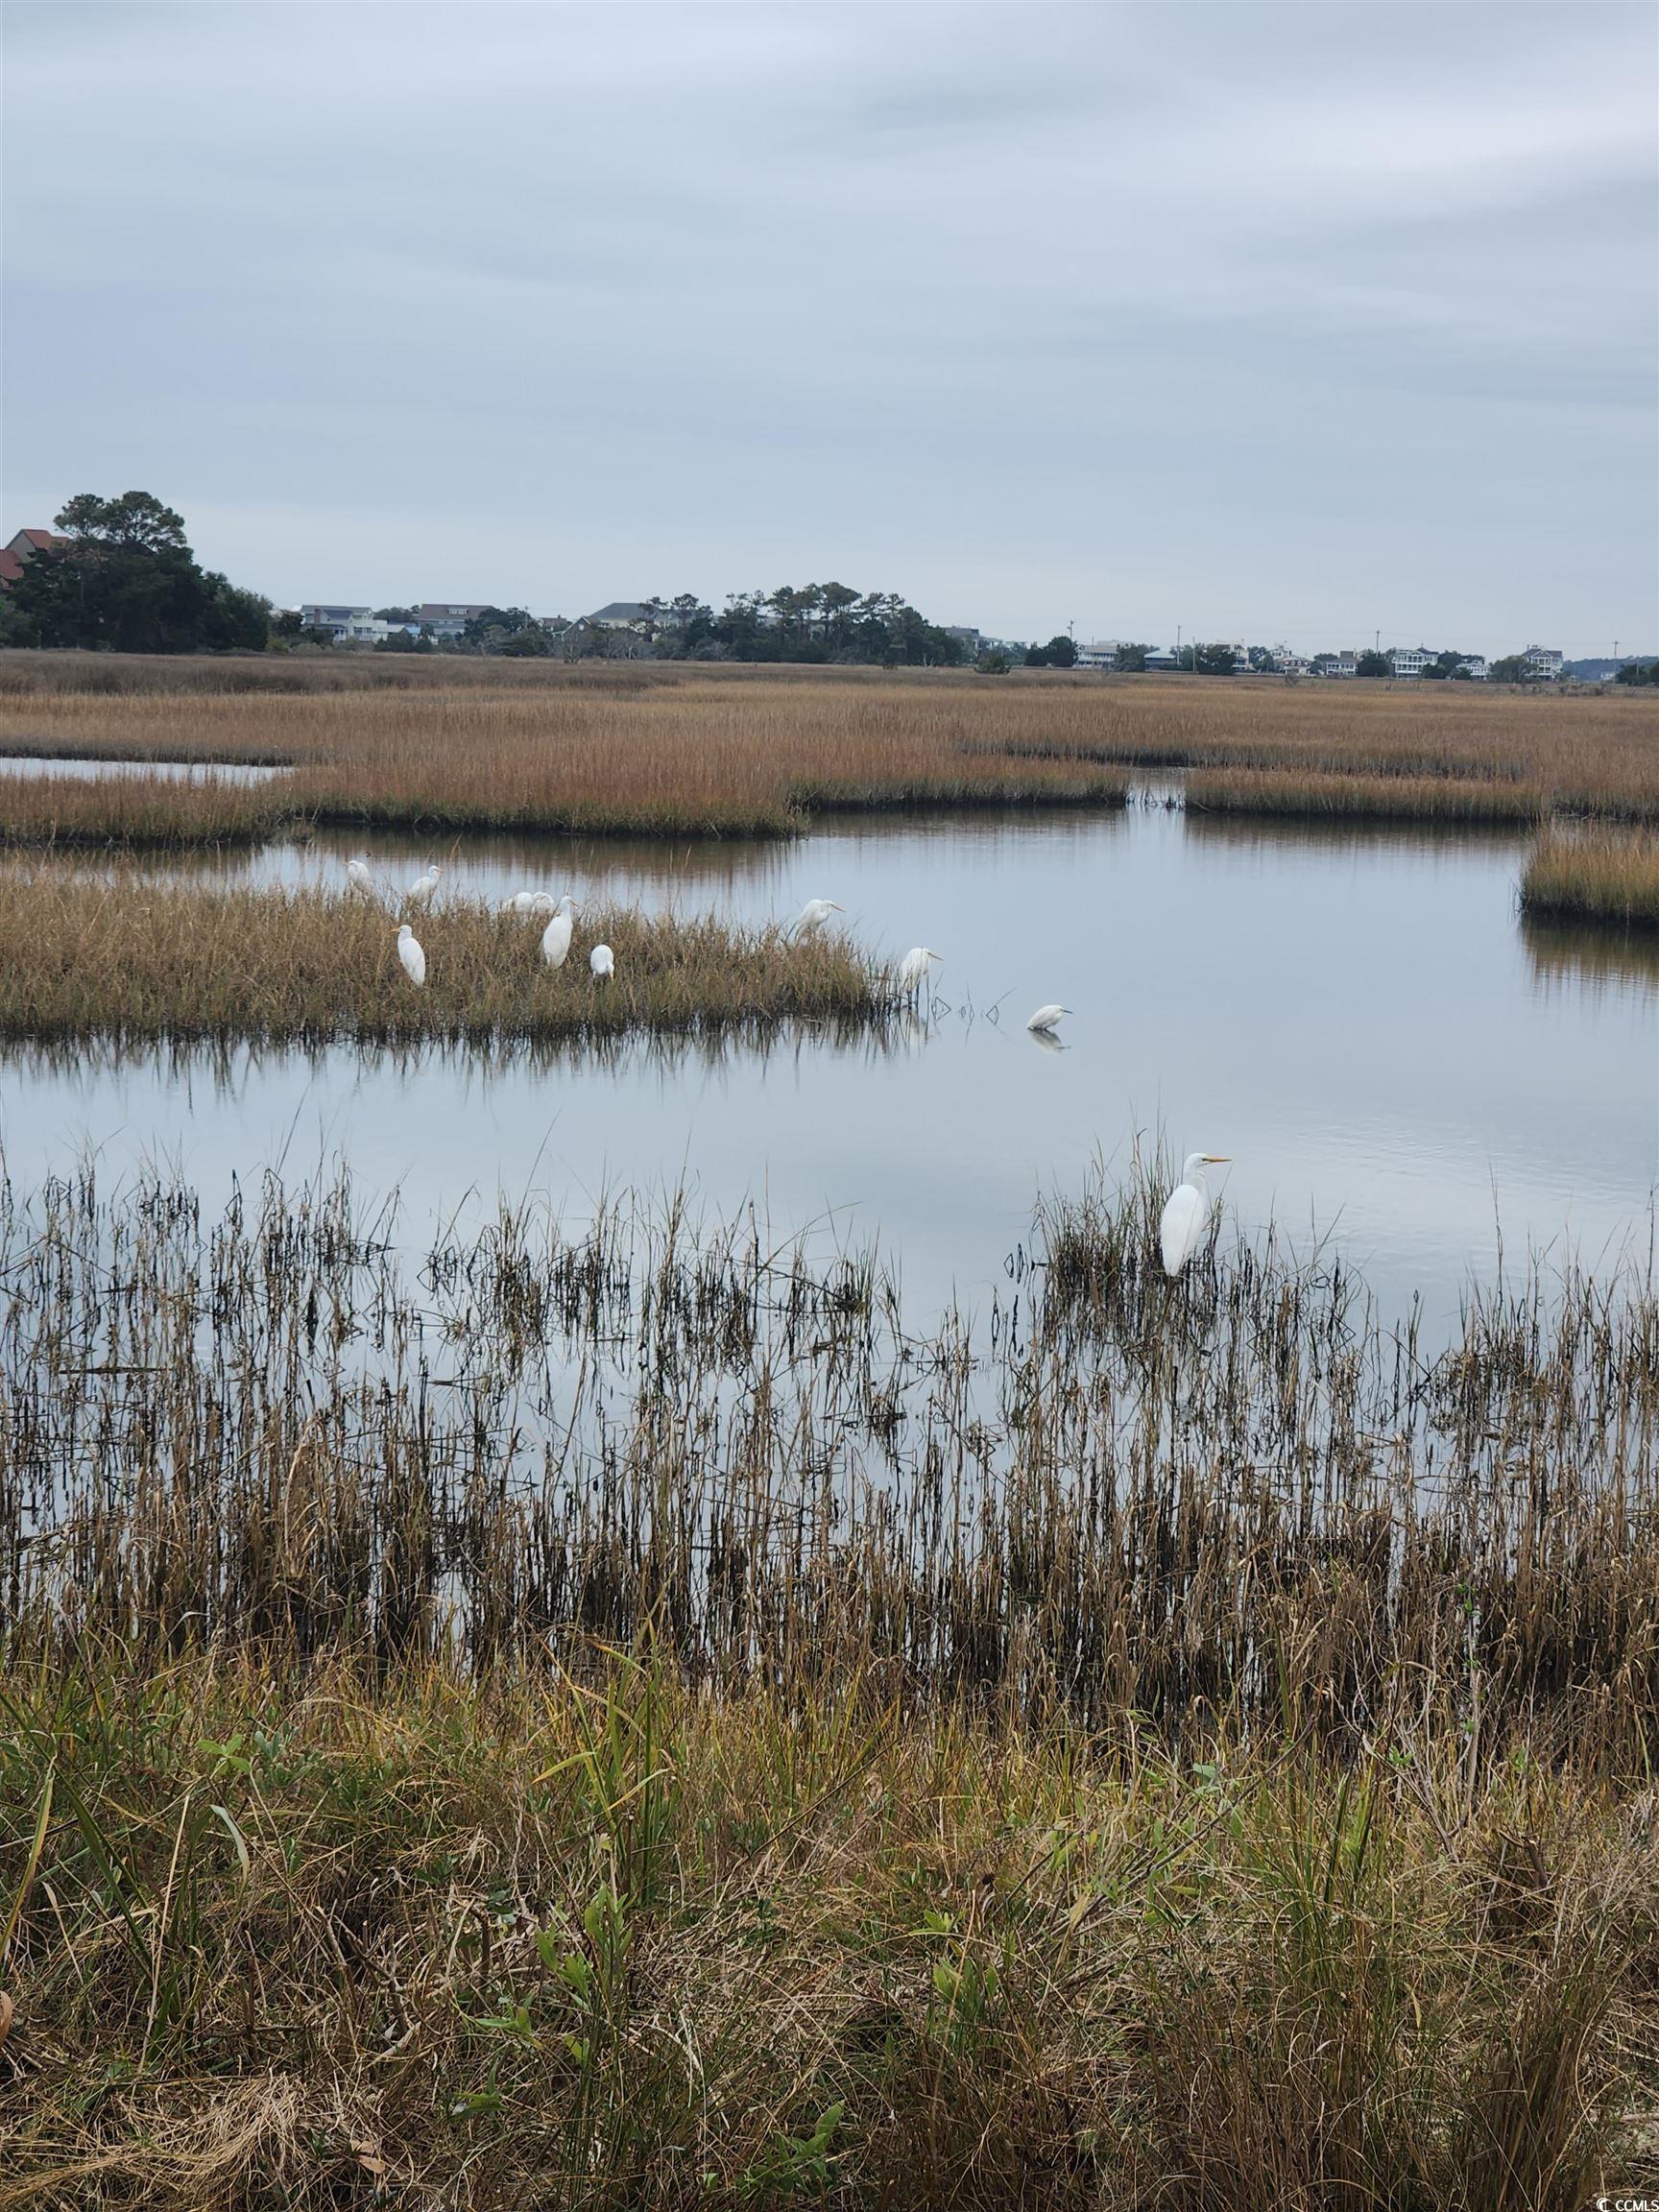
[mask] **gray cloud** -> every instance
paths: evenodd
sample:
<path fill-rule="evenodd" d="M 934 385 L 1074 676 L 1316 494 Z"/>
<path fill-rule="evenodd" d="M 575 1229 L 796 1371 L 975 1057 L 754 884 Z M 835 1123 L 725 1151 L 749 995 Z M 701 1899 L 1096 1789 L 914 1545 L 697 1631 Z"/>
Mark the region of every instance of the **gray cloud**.
<path fill-rule="evenodd" d="M 56 5 L 5 8 L 5 526 L 46 518 L 71 491 L 146 485 L 183 508 L 204 557 L 280 598 L 466 594 L 574 613 L 612 596 L 830 576 L 904 590 L 936 616 L 1023 634 L 1063 624 L 1166 639 L 1175 627 L 1325 645 L 1385 633 L 1503 649 L 1540 636 L 1574 650 L 1655 638 L 1655 17 L 1633 6 L 1029 6 Z"/>

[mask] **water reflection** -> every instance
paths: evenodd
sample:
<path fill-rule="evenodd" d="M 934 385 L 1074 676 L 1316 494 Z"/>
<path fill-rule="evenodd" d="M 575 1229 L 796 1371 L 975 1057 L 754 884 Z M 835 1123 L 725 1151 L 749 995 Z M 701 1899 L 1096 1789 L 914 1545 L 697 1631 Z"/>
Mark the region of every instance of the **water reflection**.
<path fill-rule="evenodd" d="M 234 762 L 187 762 L 140 759 L 0 755 L 0 779 L 89 781 L 132 778 L 164 781 L 253 785 L 289 772 L 284 767 Z"/>
<path fill-rule="evenodd" d="M 1592 991 L 1650 998 L 1659 995 L 1659 932 L 1618 929 L 1540 918 L 1522 911 L 1519 917 L 1520 931 L 1535 980 L 1543 991 L 1586 987 Z"/>

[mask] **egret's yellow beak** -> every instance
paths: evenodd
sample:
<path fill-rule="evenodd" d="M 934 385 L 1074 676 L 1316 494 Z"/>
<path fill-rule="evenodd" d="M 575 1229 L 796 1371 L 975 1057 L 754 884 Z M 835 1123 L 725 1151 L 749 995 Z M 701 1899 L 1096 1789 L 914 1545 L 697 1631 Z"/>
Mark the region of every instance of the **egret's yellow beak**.
<path fill-rule="evenodd" d="M 1230 1164 L 1231 1156 L 1223 1156 L 1206 1155 L 1205 1160 L 1206 1164 Z"/>

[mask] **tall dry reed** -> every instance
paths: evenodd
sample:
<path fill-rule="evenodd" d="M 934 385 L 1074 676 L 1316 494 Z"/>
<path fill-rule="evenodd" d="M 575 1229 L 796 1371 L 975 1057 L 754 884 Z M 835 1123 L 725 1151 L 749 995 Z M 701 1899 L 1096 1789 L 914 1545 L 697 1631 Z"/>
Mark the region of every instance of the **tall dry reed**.
<path fill-rule="evenodd" d="M 399 963 L 395 914 L 357 894 L 306 889 L 212 889 L 154 879 L 131 868 L 94 878 L 51 869 L 0 876 L 0 1037 L 48 1044 L 69 1040 L 398 1044 L 459 1042 L 487 1046 L 518 1040 L 602 1039 L 637 1031 L 760 1029 L 785 1022 L 827 1021 L 881 1029 L 900 1004 L 891 978 L 834 931 L 799 944 L 775 927 L 744 929 L 712 919 L 652 918 L 618 907 L 579 916 L 566 964 L 550 970 L 540 953 L 545 917 L 529 920 L 440 896 L 431 909 L 403 909 L 427 958 L 424 987 L 415 987 Z M 589 973 L 588 950 L 601 941 L 613 947 L 615 974 L 601 981 Z"/>
<path fill-rule="evenodd" d="M 178 691 L 0 690 L 0 750 L 156 758 L 275 761 L 294 766 L 296 802 L 314 818 L 344 823 L 702 832 L 788 830 L 811 809 L 936 803 L 1113 802 L 1133 771 L 1247 771 L 1263 781 L 1231 784 L 1236 806 L 1251 792 L 1282 809 L 1301 783 L 1323 805 L 1333 778 L 1363 780 L 1368 811 L 1454 816 L 1582 812 L 1612 818 L 1659 819 L 1659 760 L 1654 702 L 1640 696 L 1528 696 L 1468 685 L 1384 689 L 1138 681 L 986 679 L 968 674 L 670 668 L 499 674 L 500 663 L 455 661 L 404 682 L 230 695 L 189 688 L 195 664 L 183 664 Z"/>
<path fill-rule="evenodd" d="M 1546 834 L 1528 855 L 1520 889 L 1524 911 L 1533 916 L 1647 928 L 1659 927 L 1659 836 L 1607 833 Z"/>

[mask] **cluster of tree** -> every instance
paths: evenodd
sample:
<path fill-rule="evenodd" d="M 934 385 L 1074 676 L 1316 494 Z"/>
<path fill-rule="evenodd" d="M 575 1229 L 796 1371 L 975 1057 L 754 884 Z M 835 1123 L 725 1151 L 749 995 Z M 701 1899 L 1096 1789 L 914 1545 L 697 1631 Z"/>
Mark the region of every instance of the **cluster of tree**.
<path fill-rule="evenodd" d="M 1513 655 L 1501 658 L 1490 664 L 1488 673 L 1490 682 L 1518 684 L 1545 680 L 1540 670 L 1529 662 L 1524 655 Z"/>
<path fill-rule="evenodd" d="M 1076 649 L 1071 636 L 1058 633 L 1044 645 L 1032 644 L 1026 649 L 1023 664 L 1028 667 L 1042 667 L 1048 666 L 1065 669 L 1073 668 L 1076 663 Z"/>
<path fill-rule="evenodd" d="M 1659 685 L 1659 661 L 1628 661 L 1620 667 L 1615 680 L 1622 685 Z"/>
<path fill-rule="evenodd" d="M 854 664 L 959 666 L 968 658 L 964 641 L 927 619 L 898 593 L 866 592 L 834 582 L 732 594 L 719 614 L 690 594 L 646 602 L 655 650 L 669 657 Z"/>
<path fill-rule="evenodd" d="M 0 602 L 0 644 L 104 648 L 138 653 L 176 653 L 199 650 L 263 649 L 271 638 L 271 603 L 260 595 L 233 587 L 223 574 L 200 568 L 187 542 L 182 517 L 149 493 L 133 490 L 107 500 L 89 493 L 71 498 L 53 520 L 67 545 L 36 551 Z"/>

